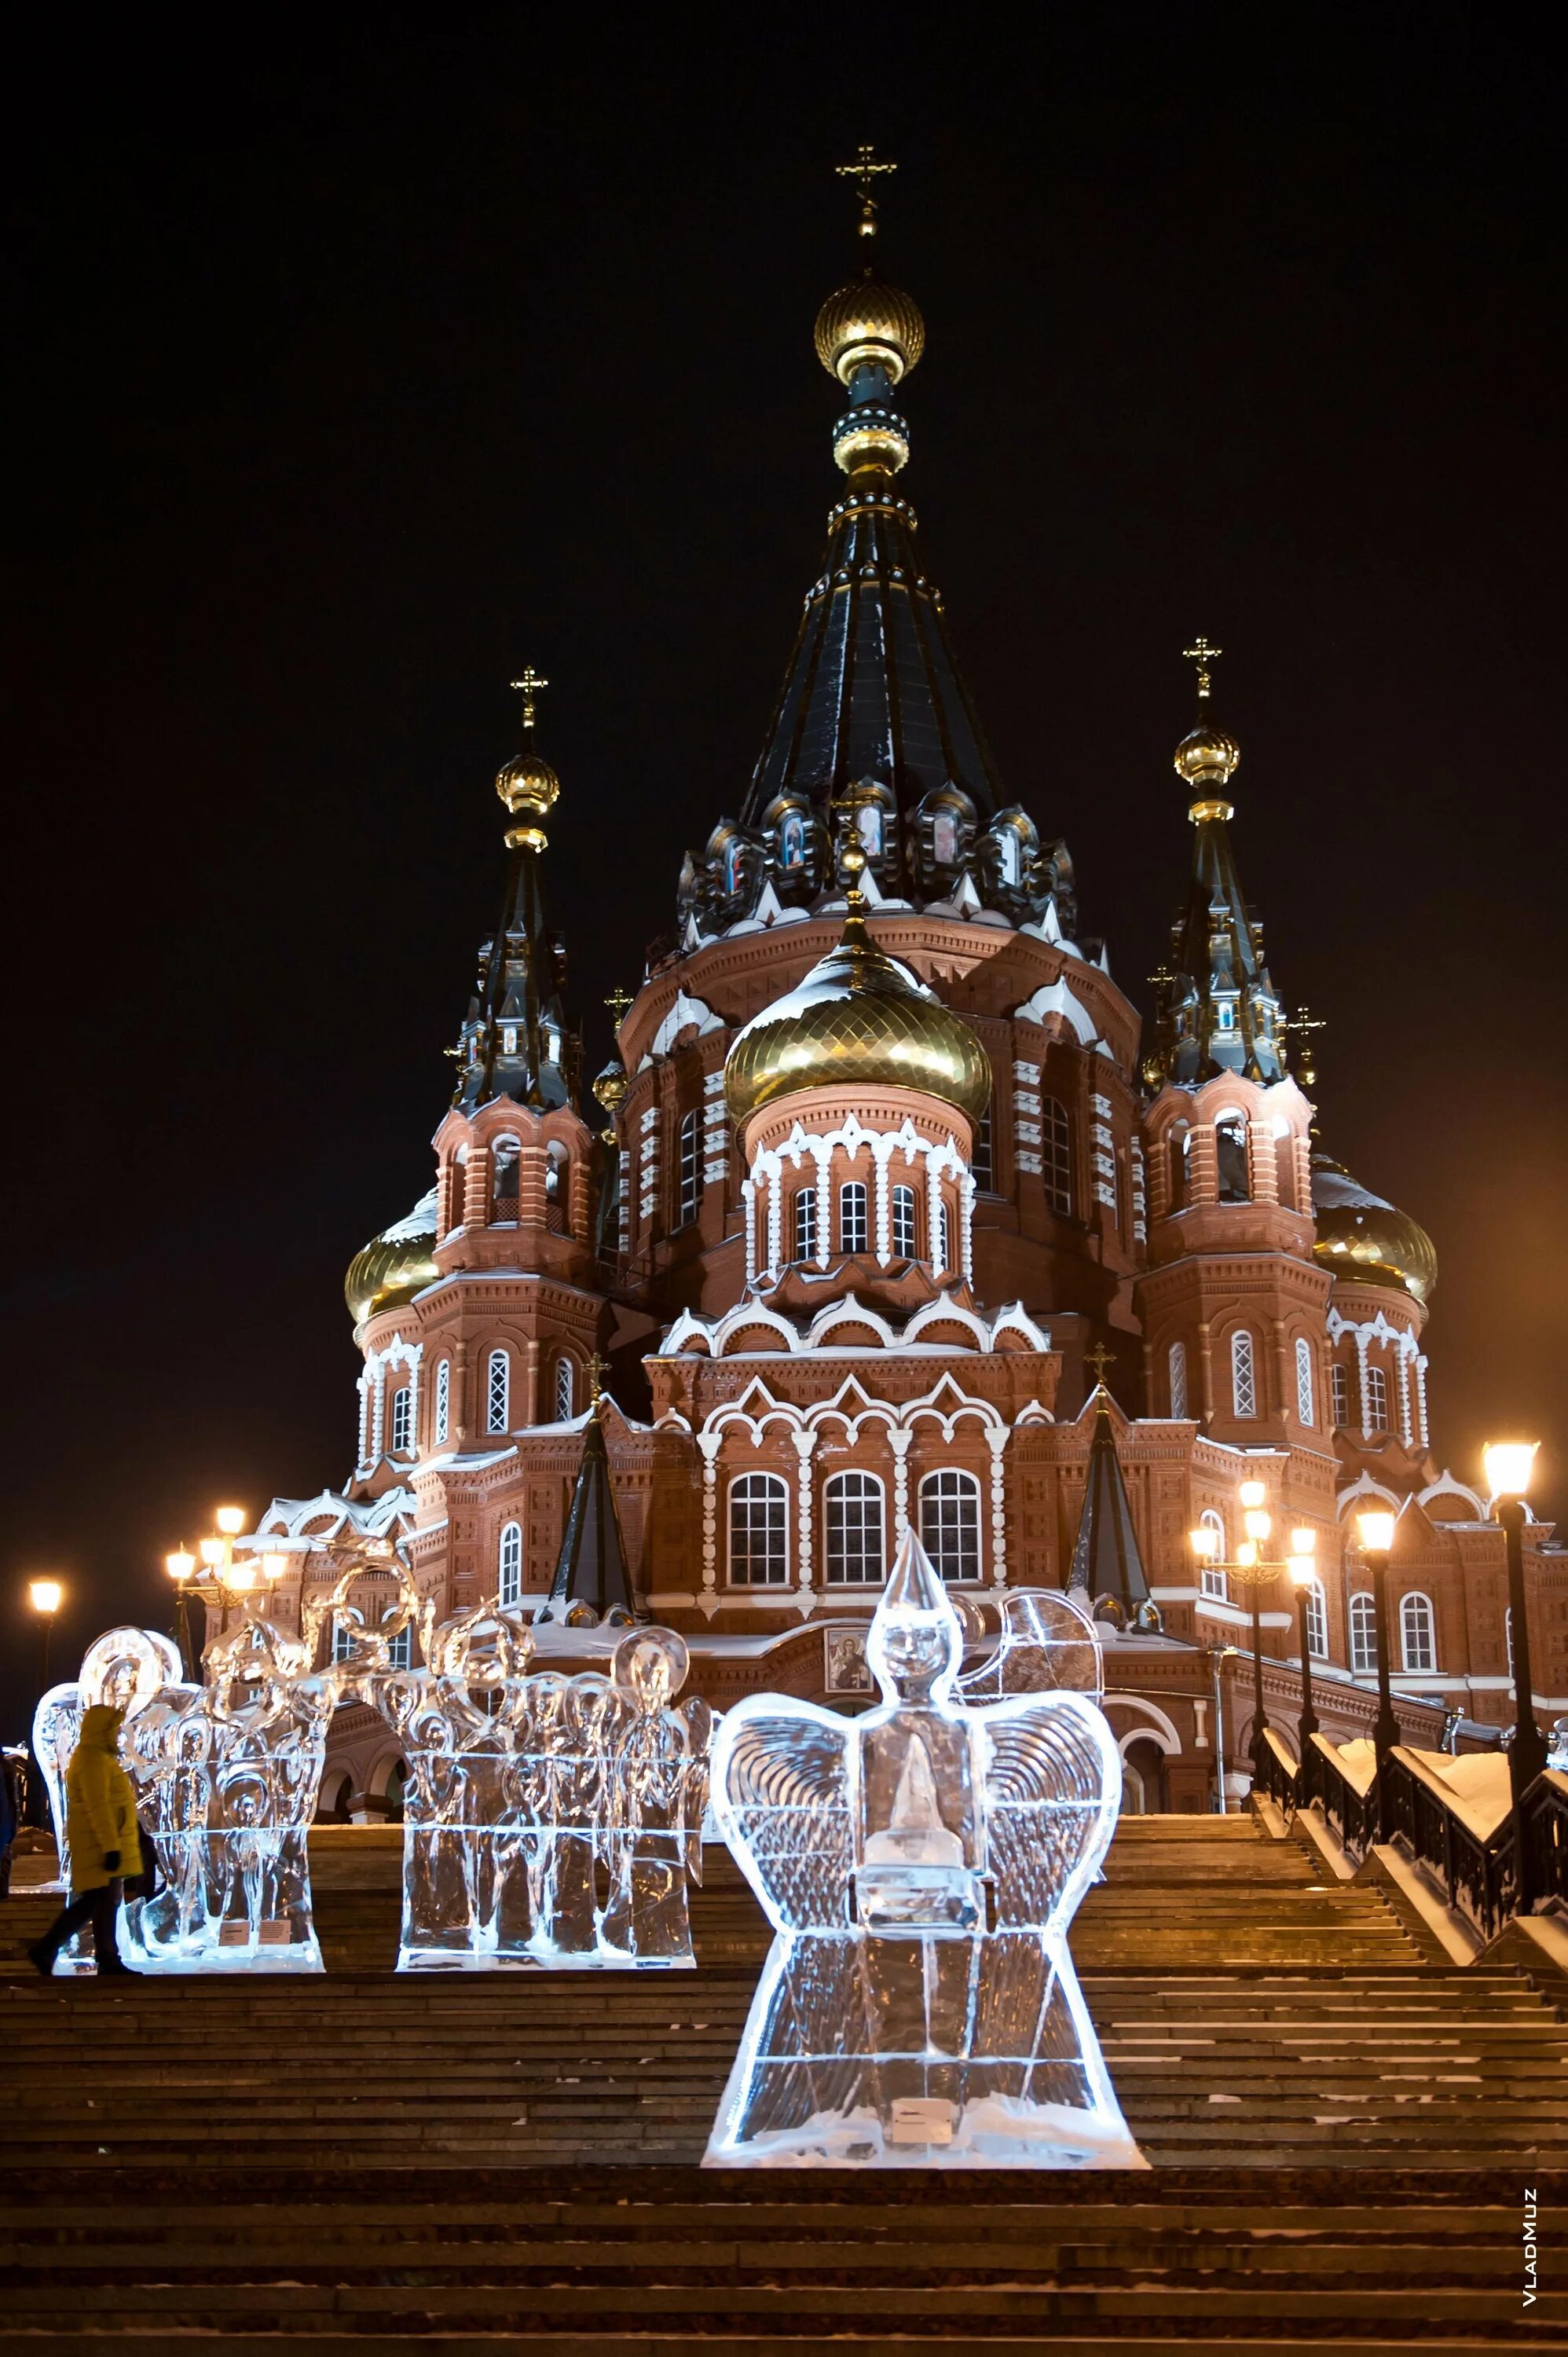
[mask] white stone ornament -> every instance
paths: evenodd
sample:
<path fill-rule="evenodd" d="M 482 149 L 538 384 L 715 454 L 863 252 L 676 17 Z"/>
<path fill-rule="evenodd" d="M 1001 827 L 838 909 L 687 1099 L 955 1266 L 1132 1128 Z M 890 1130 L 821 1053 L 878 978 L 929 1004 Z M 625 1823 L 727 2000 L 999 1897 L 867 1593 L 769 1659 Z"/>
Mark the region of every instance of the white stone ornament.
<path fill-rule="evenodd" d="M 1078 1681 L 1096 1674 L 1080 1630 L 1027 1627 L 1005 1634 L 995 1675 L 1005 1688 L 1009 1634 L 1023 1647 L 1015 1669 L 1054 1686 L 972 1706 L 959 1696 L 963 1631 L 950 1595 L 912 1531 L 902 1546 L 868 1634 L 867 1659 L 885 1699 L 852 1721 L 812 1704 L 779 1696 L 750 1696 L 724 1717 L 714 1743 L 713 1809 L 721 1829 L 776 1931 L 703 2163 L 706 2166 L 1132 2168 L 1146 2167 L 1122 2120 L 1066 1946 L 1069 1923 L 1113 1832 L 1121 1788 L 1120 1760 L 1100 1708 Z"/>

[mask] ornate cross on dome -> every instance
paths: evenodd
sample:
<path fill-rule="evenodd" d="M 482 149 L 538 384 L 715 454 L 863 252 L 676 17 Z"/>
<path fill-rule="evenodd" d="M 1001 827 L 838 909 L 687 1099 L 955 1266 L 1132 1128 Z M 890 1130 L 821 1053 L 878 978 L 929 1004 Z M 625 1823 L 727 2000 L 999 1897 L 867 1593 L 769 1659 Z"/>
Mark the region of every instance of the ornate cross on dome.
<path fill-rule="evenodd" d="M 1093 1371 L 1096 1389 L 1104 1388 L 1104 1371 L 1107 1365 L 1115 1363 L 1115 1354 L 1108 1351 L 1102 1343 L 1097 1343 L 1092 1350 L 1085 1353 L 1085 1362 Z"/>
<path fill-rule="evenodd" d="M 522 726 L 525 731 L 532 729 L 535 720 L 535 702 L 539 692 L 549 685 L 548 680 L 534 672 L 532 665 L 525 667 L 521 677 L 510 683 L 512 688 L 522 694 Z"/>
<path fill-rule="evenodd" d="M 1282 1028 L 1288 1035 L 1302 1035 L 1299 1060 L 1302 1080 L 1309 1089 L 1316 1083 L 1316 1055 L 1309 1036 L 1328 1028 L 1326 1018 L 1314 1017 L 1305 1005 L 1299 1005 L 1294 1014 L 1284 1018 Z"/>
<path fill-rule="evenodd" d="M 617 1031 L 620 1028 L 627 1009 L 633 1002 L 632 995 L 618 986 L 605 997 L 603 1003 L 612 1015 Z"/>
<path fill-rule="evenodd" d="M 897 168 L 896 162 L 876 160 L 873 145 L 864 143 L 858 147 L 856 162 L 834 167 L 835 177 L 854 179 L 858 184 L 862 211 L 858 232 L 865 238 L 874 237 L 876 232 L 876 206 L 873 192 L 873 183 L 876 178 L 895 173 Z"/>
<path fill-rule="evenodd" d="M 1209 697 L 1211 682 L 1211 665 L 1224 651 L 1208 645 L 1206 637 L 1200 636 L 1192 646 L 1184 651 L 1184 659 L 1194 661 L 1197 666 L 1197 694 L 1200 700 Z"/>
<path fill-rule="evenodd" d="M 608 1363 L 603 1360 L 596 1350 L 589 1356 L 585 1368 L 590 1388 L 590 1405 L 596 1407 L 603 1393 L 603 1380 L 609 1371 Z"/>

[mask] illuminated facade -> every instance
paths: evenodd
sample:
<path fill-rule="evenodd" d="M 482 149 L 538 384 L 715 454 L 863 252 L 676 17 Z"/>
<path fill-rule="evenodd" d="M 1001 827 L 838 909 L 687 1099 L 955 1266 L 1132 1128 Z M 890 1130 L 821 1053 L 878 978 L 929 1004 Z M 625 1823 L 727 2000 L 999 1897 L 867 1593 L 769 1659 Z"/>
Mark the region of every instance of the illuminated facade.
<path fill-rule="evenodd" d="M 523 679 L 523 750 L 500 771 L 508 868 L 499 923 L 482 951 L 428 1195 L 356 1258 L 347 1289 L 363 1359 L 355 1469 L 341 1492 L 274 1503 L 260 1527 L 292 1560 L 283 1593 L 330 1577 L 343 1541 L 396 1539 L 439 1612 L 553 1598 L 552 1646 L 591 1661 L 617 1599 L 687 1637 L 693 1688 L 722 1707 L 759 1686 L 863 1706 L 863 1637 L 902 1532 L 914 1526 L 944 1577 L 982 1603 L 1010 1585 L 1078 1585 L 1106 1603 L 1108 1706 L 1133 1804 L 1205 1809 L 1214 1793 L 1218 1706 L 1226 1759 L 1240 1763 L 1251 1727 L 1250 1681 L 1213 1649 L 1245 1642 L 1250 1616 L 1193 1557 L 1189 1528 L 1218 1519 L 1230 1553 L 1240 1480 L 1262 1479 L 1282 1524 L 1316 1529 L 1322 1588 L 1310 1606 L 1319 1710 L 1328 1733 L 1366 1733 L 1372 1715 L 1369 1589 L 1348 1517 L 1371 1499 L 1404 1508 L 1392 1561 L 1396 1694 L 1439 1706 L 1407 1717 L 1415 1739 L 1435 1741 L 1444 1711 L 1510 1720 L 1502 1539 L 1479 1498 L 1433 1458 L 1424 1337 L 1435 1257 L 1417 1224 L 1361 1188 L 1316 1146 L 1305 1028 L 1275 994 L 1229 840 L 1238 748 L 1210 717 L 1212 651 L 1198 641 L 1198 720 L 1176 752 L 1193 829 L 1191 876 L 1150 1035 L 1079 917 L 1071 858 L 1001 786 L 959 667 L 902 482 L 910 431 L 893 402 L 925 345 L 916 306 L 868 272 L 822 307 L 816 350 L 846 401 L 832 443 L 845 481 L 750 789 L 680 869 L 674 936 L 621 1010 L 618 1058 L 593 1083 L 599 1116 L 586 1119 L 542 870 L 560 781 L 534 748 L 536 677 Z M 1538 1524 L 1530 1558 L 1541 1717 L 1568 1710 L 1568 1562 Z M 395 1761 L 370 1713 L 347 1712 L 336 1730 L 328 1792 L 383 1793 Z M 1286 1594 L 1264 1601 L 1270 1711 L 1294 1734 L 1296 1613 Z"/>

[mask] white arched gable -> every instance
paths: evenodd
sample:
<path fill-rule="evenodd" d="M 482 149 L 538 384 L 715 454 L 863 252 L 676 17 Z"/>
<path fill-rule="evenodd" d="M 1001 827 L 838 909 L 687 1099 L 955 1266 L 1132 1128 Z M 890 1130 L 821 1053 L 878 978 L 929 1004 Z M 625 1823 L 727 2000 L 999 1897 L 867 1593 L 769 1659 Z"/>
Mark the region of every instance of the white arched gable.
<path fill-rule="evenodd" d="M 699 1036 L 725 1028 L 725 1021 L 701 1000 L 678 991 L 672 1006 L 658 1028 L 647 1051 L 639 1061 L 638 1071 L 648 1069 L 656 1058 L 667 1056 L 682 1032 L 694 1027 Z"/>
<path fill-rule="evenodd" d="M 1043 985 L 1014 1011 L 1014 1020 L 1041 1023 L 1052 1014 L 1061 1017 L 1080 1042 L 1089 1047 L 1100 1039 L 1099 1029 L 1088 1007 L 1073 990 L 1064 973 L 1053 984 Z"/>
<path fill-rule="evenodd" d="M 1118 1706 L 1143 1714 L 1145 1723 L 1136 1725 L 1125 1733 L 1117 1735 L 1118 1750 L 1124 1756 L 1131 1743 L 1144 1738 L 1156 1741 L 1166 1754 L 1174 1755 L 1182 1751 L 1182 1740 L 1174 1722 L 1165 1710 L 1142 1695 L 1118 1691 L 1104 1697 L 1103 1706 L 1107 1713 Z"/>

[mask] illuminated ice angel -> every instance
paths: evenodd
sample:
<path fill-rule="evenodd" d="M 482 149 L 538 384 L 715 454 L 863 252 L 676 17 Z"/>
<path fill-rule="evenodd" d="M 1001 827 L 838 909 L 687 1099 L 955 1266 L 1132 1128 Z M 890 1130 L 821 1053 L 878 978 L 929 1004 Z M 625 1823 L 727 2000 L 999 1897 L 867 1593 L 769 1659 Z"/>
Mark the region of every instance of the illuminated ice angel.
<path fill-rule="evenodd" d="M 721 1829 L 772 1921 L 776 1934 L 706 2153 L 706 2165 L 1144 2167 L 1121 2115 L 1068 1953 L 1068 1924 L 1112 1836 L 1120 1794 L 1120 1760 L 1105 1718 L 1091 1698 L 1068 1684 L 972 1707 L 956 1691 L 964 1635 L 950 1598 L 913 1533 L 907 1534 L 870 1631 L 866 1654 L 885 1700 L 854 1721 L 804 1701 L 756 1695 L 725 1715 L 714 1743 L 713 1806 Z"/>

